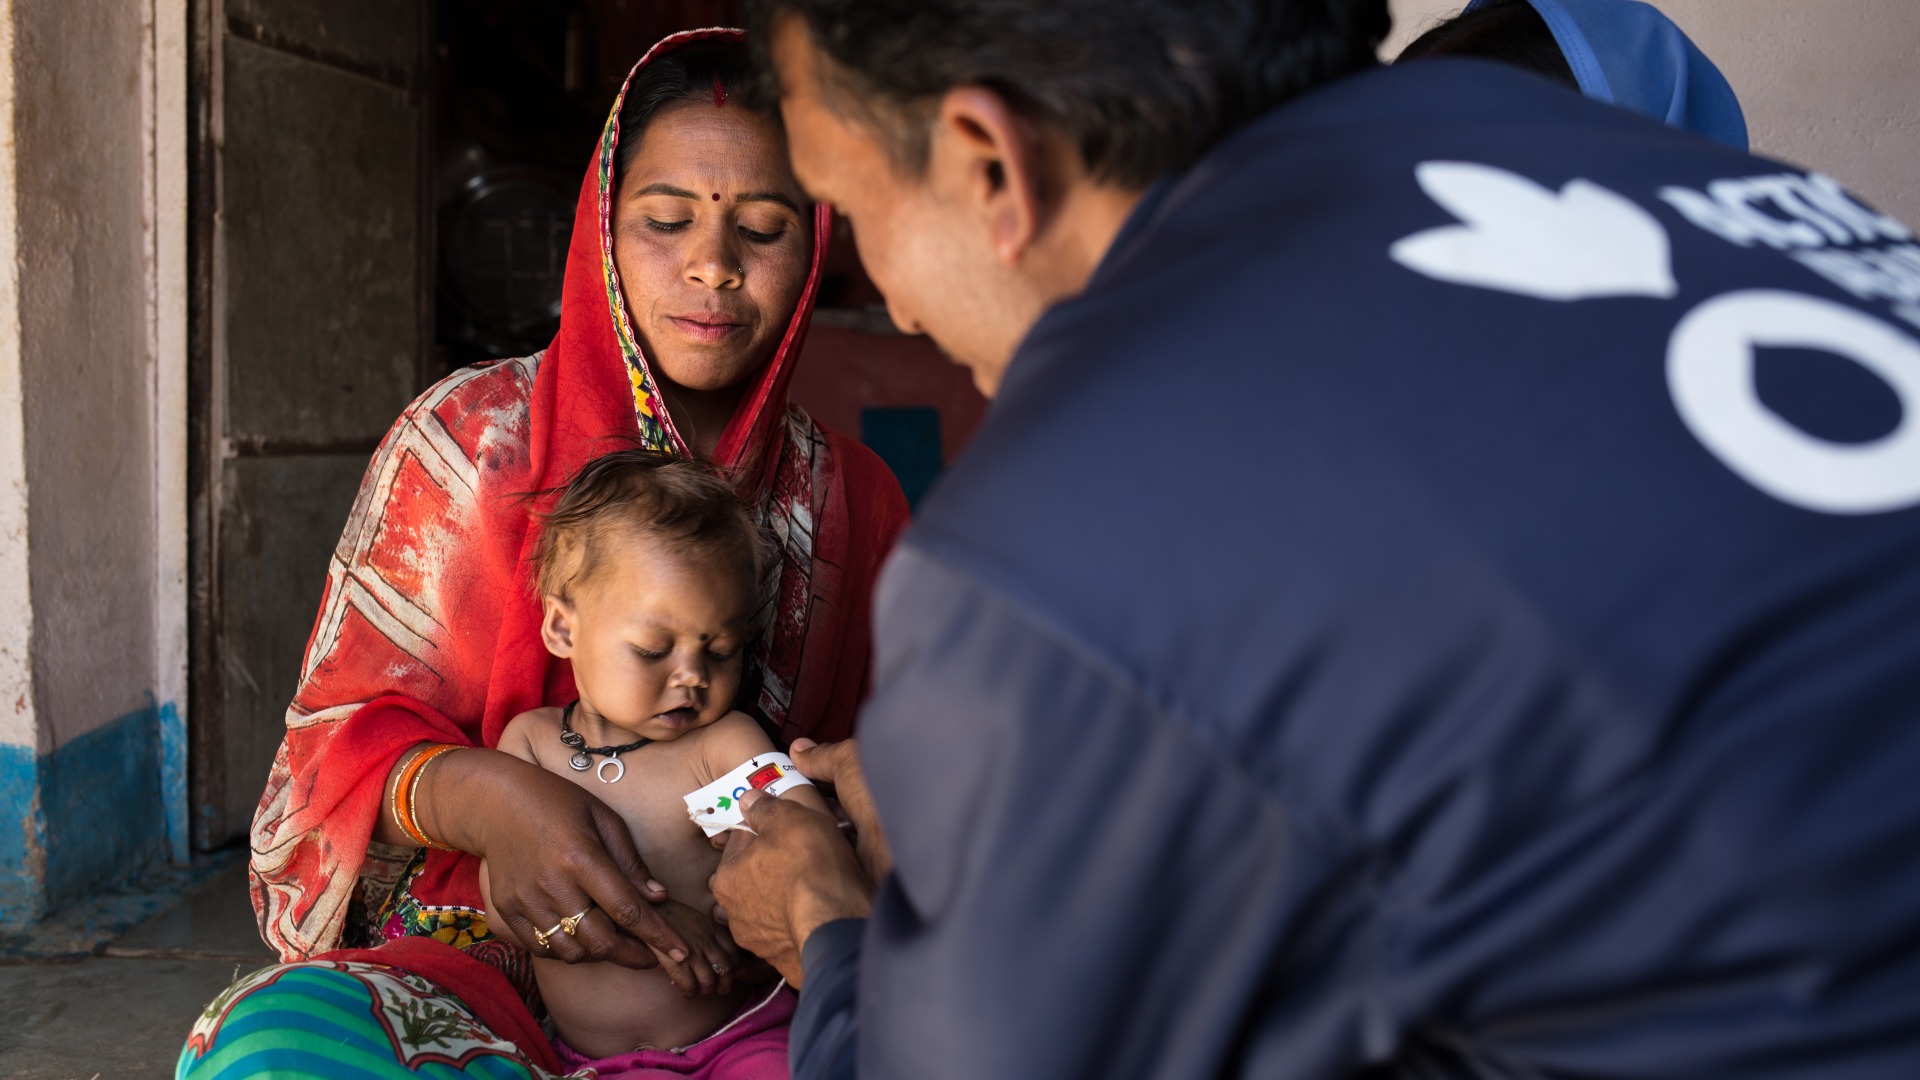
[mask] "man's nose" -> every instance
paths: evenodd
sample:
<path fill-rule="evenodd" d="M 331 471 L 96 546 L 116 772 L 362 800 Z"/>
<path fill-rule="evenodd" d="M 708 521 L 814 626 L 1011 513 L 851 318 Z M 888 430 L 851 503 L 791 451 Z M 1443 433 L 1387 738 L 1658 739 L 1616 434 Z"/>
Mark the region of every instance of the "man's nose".
<path fill-rule="evenodd" d="M 897 330 L 906 335 L 917 335 L 923 332 L 916 320 L 890 298 L 885 298 L 888 315 Z"/>

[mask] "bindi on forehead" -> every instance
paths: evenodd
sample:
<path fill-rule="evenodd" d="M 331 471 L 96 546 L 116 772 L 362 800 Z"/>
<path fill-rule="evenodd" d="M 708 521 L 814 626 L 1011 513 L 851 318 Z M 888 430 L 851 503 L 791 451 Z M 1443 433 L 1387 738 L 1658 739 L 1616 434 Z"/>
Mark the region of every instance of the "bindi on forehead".
<path fill-rule="evenodd" d="M 718 201 L 722 198 L 719 193 L 716 192 L 711 194 L 711 199 L 714 201 Z"/>

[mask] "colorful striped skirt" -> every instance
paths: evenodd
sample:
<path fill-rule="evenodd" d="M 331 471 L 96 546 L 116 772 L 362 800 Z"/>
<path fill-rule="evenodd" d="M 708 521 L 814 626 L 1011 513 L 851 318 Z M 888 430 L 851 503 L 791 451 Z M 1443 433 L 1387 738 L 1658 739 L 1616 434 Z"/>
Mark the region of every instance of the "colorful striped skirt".
<path fill-rule="evenodd" d="M 217 1080 L 246 1077 L 307 1077 L 346 1080 L 429 1077 L 549 1080 L 555 1076 L 484 1024 L 458 998 L 424 978 L 395 967 L 354 961 L 315 960 L 267 967 L 240 980 L 213 1002 L 194 1026 L 175 1070 L 179 1080 Z"/>

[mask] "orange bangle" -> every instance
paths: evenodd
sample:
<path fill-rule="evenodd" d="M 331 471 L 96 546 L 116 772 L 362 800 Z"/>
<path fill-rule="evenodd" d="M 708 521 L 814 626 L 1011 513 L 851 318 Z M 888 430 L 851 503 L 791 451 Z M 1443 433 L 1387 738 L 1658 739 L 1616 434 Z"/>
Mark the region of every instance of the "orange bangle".
<path fill-rule="evenodd" d="M 397 825 L 416 845 L 441 850 L 456 850 L 429 837 L 420 827 L 415 816 L 415 798 L 420 777 L 426 765 L 438 756 L 464 747 L 454 744 L 434 744 L 414 757 L 404 768 L 394 790 L 392 802 L 392 814 Z"/>

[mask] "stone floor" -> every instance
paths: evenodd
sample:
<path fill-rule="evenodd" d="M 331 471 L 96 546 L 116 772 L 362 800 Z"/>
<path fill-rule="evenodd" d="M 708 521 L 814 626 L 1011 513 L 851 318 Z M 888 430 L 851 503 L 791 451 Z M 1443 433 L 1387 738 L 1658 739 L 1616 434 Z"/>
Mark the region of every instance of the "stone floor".
<path fill-rule="evenodd" d="M 246 888 L 244 863 L 232 859 L 181 899 L 83 958 L 0 959 L 0 1076 L 13 1080 L 109 1080 L 169 1077 L 188 1029 L 205 1005 L 239 974 L 274 961 L 258 937 Z"/>

